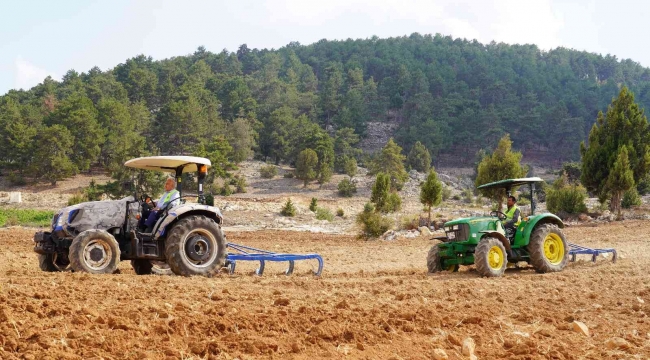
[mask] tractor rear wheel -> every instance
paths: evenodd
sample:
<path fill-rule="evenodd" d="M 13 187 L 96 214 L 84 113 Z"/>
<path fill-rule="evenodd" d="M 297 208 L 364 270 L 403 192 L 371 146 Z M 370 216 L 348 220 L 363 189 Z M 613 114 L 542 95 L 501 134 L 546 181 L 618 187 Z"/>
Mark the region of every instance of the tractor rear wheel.
<path fill-rule="evenodd" d="M 569 257 L 568 245 L 565 237 L 561 229 L 556 224 L 543 224 L 535 228 L 530 237 L 529 245 L 527 247 L 530 257 L 531 263 L 537 272 L 541 273 L 561 271 L 567 264 Z"/>
<path fill-rule="evenodd" d="M 57 253 L 52 254 L 38 254 L 39 267 L 42 271 L 51 272 L 65 271 L 69 269 L 70 265 L 70 262 L 67 257 L 64 256 Z"/>
<path fill-rule="evenodd" d="M 474 255 L 474 260 L 477 271 L 481 276 L 490 277 L 498 277 L 503 275 L 507 266 L 507 255 L 505 247 L 499 239 L 491 237 L 486 237 L 481 240 L 475 250 Z"/>
<path fill-rule="evenodd" d="M 219 225 L 209 217 L 193 215 L 182 219 L 173 226 L 167 239 L 165 253 L 169 265 L 174 274 L 185 276 L 199 275 L 212 276 L 218 273 L 225 264 L 226 252 L 225 237 Z"/>
<path fill-rule="evenodd" d="M 70 261 L 71 268 L 77 272 L 86 272 L 96 274 L 109 274 L 115 271 L 120 260 L 120 250 L 119 245 L 113 236 L 104 230 L 97 230 L 93 229 L 84 231 L 75 237 L 70 247 L 68 256 Z"/>

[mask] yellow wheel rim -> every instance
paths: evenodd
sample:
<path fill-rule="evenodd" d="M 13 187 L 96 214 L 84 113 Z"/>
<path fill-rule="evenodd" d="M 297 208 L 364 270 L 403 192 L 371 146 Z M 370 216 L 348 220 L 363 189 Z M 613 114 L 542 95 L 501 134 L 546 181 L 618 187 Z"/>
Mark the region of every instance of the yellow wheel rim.
<path fill-rule="evenodd" d="M 546 258 L 551 264 L 556 265 L 560 264 L 564 257 L 565 253 L 564 244 L 561 238 L 556 234 L 552 233 L 547 235 L 545 239 L 543 244 L 544 248 L 544 254 Z"/>
<path fill-rule="evenodd" d="M 491 269 L 498 270 L 502 268 L 504 263 L 504 256 L 503 252 L 500 247 L 496 246 L 494 246 L 489 250 L 488 255 L 488 264 Z"/>
<path fill-rule="evenodd" d="M 457 265 L 451 265 L 447 267 L 447 271 L 449 271 L 453 272 L 455 270 L 455 266 Z"/>

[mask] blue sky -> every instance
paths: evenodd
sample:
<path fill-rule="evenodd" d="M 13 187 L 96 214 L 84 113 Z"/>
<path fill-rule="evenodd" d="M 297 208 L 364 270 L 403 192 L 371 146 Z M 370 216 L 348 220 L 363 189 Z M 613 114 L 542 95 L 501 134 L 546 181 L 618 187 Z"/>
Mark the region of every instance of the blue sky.
<path fill-rule="evenodd" d="M 150 1 L 78 1 L 74 0 L 46 1 L 18 1 L 0 0 L 0 95 L 13 88 L 29 88 L 39 83 L 49 74 L 58 80 L 71 68 L 84 73 L 94 66 L 107 70 L 141 53 L 157 59 L 189 54 L 202 45 L 214 53 L 225 49 L 234 51 L 245 42 L 249 48 L 278 48 L 292 41 L 308 44 L 323 39 L 338 39 L 401 36 L 413 33 L 439 33 L 486 42 L 533 43 L 545 49 L 561 46 L 632 59 L 646 66 L 650 66 L 650 50 L 646 45 L 647 19 L 650 15 L 650 2 L 625 0 L 613 1 L 522 0 L 398 0 L 336 0 L 318 1 L 304 0 L 170 1 L 166 0 Z"/>

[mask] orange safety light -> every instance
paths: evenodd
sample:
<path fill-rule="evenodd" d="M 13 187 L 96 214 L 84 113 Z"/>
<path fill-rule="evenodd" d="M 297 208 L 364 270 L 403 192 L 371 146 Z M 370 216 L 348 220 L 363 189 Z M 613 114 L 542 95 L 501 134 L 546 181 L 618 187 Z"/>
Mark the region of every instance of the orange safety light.
<path fill-rule="evenodd" d="M 207 173 L 207 166 L 205 165 L 200 165 L 199 168 L 199 172 L 202 173 Z"/>

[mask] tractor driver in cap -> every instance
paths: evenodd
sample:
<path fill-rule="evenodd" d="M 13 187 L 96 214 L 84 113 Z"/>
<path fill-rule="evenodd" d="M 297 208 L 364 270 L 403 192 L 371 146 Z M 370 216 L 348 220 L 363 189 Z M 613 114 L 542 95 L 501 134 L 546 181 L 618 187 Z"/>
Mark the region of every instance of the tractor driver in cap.
<path fill-rule="evenodd" d="M 513 236 L 517 228 L 521 221 L 520 211 L 516 204 L 517 200 L 513 195 L 507 197 L 507 210 L 505 214 L 506 216 L 506 220 L 504 224 L 505 229 L 512 229 L 511 233 Z"/>
<path fill-rule="evenodd" d="M 178 205 L 180 201 L 180 197 L 179 192 L 175 189 L 176 181 L 172 178 L 168 178 L 165 183 L 165 191 L 157 201 L 156 201 L 154 209 L 144 209 L 142 218 L 140 220 L 140 227 L 146 226 L 145 233 L 151 233 L 155 224 L 157 221 L 163 209 L 165 209 L 170 202 L 172 207 Z M 149 207 L 154 206 L 154 204 L 149 197 L 146 200 Z"/>

